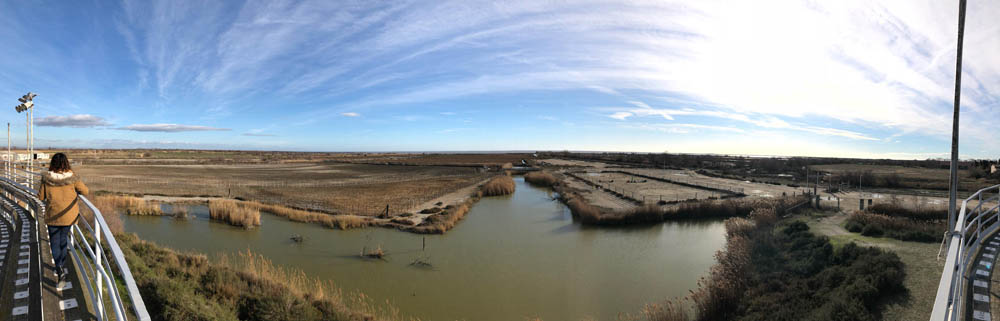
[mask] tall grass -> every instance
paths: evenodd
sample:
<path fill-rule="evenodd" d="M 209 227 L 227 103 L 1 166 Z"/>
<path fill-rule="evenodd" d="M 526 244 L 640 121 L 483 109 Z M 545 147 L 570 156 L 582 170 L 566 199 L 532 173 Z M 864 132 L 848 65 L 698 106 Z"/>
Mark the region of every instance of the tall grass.
<path fill-rule="evenodd" d="M 237 201 L 233 200 L 209 200 L 209 214 L 212 219 L 222 221 L 234 226 L 238 226 L 246 228 L 251 228 L 261 225 L 260 220 L 260 210 L 252 206 L 248 206 Z"/>
<path fill-rule="evenodd" d="M 99 208 L 112 209 L 128 215 L 164 215 L 158 204 L 148 201 L 138 197 L 119 195 L 100 195 L 93 198 L 93 204 Z"/>
<path fill-rule="evenodd" d="M 504 175 L 500 175 L 492 178 L 480 188 L 483 196 L 496 196 L 513 194 L 515 189 L 515 182 L 510 176 Z"/>
<path fill-rule="evenodd" d="M 247 201 L 243 202 L 247 207 L 281 216 L 293 221 L 319 224 L 331 228 L 345 229 L 365 227 L 371 226 L 375 224 L 374 220 L 370 217 L 366 217 L 353 215 L 333 215 L 296 209 L 280 205 L 269 204 L 255 201 Z"/>
<path fill-rule="evenodd" d="M 558 179 L 550 173 L 542 171 L 532 171 L 524 174 L 525 181 L 529 183 L 537 186 L 550 187 L 555 185 L 558 183 Z"/>
<path fill-rule="evenodd" d="M 118 210 L 109 202 L 102 202 L 96 201 L 101 197 L 96 197 L 91 201 L 94 205 L 101 213 L 111 232 L 117 235 L 124 232 L 124 225 L 122 221 Z M 93 222 L 93 213 L 84 207 L 81 207 L 81 216 L 89 222 Z"/>

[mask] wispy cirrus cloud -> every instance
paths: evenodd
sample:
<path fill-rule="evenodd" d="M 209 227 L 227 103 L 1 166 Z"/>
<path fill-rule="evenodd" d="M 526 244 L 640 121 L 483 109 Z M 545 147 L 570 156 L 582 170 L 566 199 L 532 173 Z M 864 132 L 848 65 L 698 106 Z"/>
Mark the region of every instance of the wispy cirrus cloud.
<path fill-rule="evenodd" d="M 193 125 L 169 124 L 136 124 L 117 128 L 115 129 L 142 132 L 179 132 L 202 131 L 228 131 L 231 129 L 205 126 Z"/>
<path fill-rule="evenodd" d="M 367 119 L 423 120 L 432 117 L 466 115 L 466 108 L 482 110 L 475 121 L 502 119 L 512 106 L 582 125 L 609 122 L 643 124 L 676 132 L 696 130 L 683 124 L 758 130 L 794 131 L 805 138 L 841 137 L 873 148 L 900 141 L 916 146 L 946 147 L 952 94 L 957 3 L 951 2 L 826 1 L 789 0 L 742 3 L 720 0 L 609 1 L 597 0 L 566 2 L 527 1 L 339 2 L 321 1 L 167 2 L 123 0 L 118 7 L 63 6 L 61 14 L 76 12 L 112 32 L 88 33 L 86 40 L 66 39 L 31 28 L 12 12 L 25 11 L 30 4 L 14 4 L 0 15 L 0 37 L 13 40 L 0 51 L 11 57 L 30 48 L 34 54 L 15 63 L 0 61 L 0 69 L 31 77 L 0 77 L 0 89 L 48 85 L 44 93 L 59 93 L 58 104 L 91 99 L 79 106 L 147 106 L 160 112 L 131 112 L 119 107 L 89 113 L 115 116 L 116 123 L 168 123 L 196 119 L 235 128 L 262 126 L 261 119 L 292 124 L 288 130 L 321 122 L 335 122 L 362 115 Z M 969 3 L 963 86 L 963 144 L 972 142 L 971 151 L 1000 149 L 1000 135 L 988 129 L 1000 113 L 1000 61 L 991 54 L 1000 51 L 1000 29 L 993 22 L 1000 13 L 1000 2 L 980 1 Z M 111 103 L 89 92 L 122 91 L 135 85 L 135 101 Z M 131 77 L 87 86 L 100 71 Z M 60 46 L 37 44 L 24 48 L 31 38 L 53 37 Z M 57 20 L 56 10 L 46 10 L 38 19 Z M 567 107 L 593 111 L 602 106 L 619 106 L 579 115 Z M 166 110 L 184 115 L 169 119 Z M 238 113 L 238 109 L 253 109 L 255 113 Z M 65 81 L 52 74 L 72 75 Z"/>
<path fill-rule="evenodd" d="M 111 126 L 111 123 L 101 117 L 88 114 L 75 114 L 77 115 L 57 116 L 48 116 L 40 118 L 36 118 L 34 121 L 34 125 L 45 127 L 61 127 L 84 128 L 98 127 Z"/>

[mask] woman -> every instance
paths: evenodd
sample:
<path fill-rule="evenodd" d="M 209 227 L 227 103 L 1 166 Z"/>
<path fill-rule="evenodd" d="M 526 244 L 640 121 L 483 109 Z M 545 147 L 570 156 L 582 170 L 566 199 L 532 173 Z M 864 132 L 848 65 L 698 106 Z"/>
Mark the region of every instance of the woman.
<path fill-rule="evenodd" d="M 78 194 L 88 195 L 88 189 L 72 170 L 68 159 L 64 153 L 57 153 L 52 157 L 48 171 L 43 173 L 38 193 L 39 197 L 46 205 L 46 212 L 45 221 L 48 228 L 50 247 L 58 276 L 60 281 L 64 280 L 67 271 L 64 267 L 67 253 L 68 239 L 72 226 L 79 218 Z"/>

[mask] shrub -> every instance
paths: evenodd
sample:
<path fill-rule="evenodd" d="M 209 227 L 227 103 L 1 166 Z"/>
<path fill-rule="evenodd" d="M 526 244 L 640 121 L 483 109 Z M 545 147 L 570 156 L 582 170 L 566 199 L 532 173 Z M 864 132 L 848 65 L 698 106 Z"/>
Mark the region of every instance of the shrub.
<path fill-rule="evenodd" d="M 716 254 L 717 263 L 710 268 L 709 275 L 698 281 L 699 288 L 691 293 L 690 299 L 694 302 L 695 320 L 876 320 L 885 298 L 903 293 L 904 266 L 897 255 L 877 248 L 861 247 L 851 243 L 835 250 L 827 238 L 813 235 L 805 222 L 794 222 L 777 230 L 774 215 L 777 211 L 772 208 L 756 208 L 750 218 L 731 218 L 726 221 L 726 242 L 723 250 Z M 688 320 L 686 315 L 674 313 L 660 313 L 647 307 L 641 316 L 648 320 Z M 673 306 L 680 301 L 667 301 L 666 306 Z"/>
<path fill-rule="evenodd" d="M 856 211 L 848 216 L 845 226 L 849 231 L 867 236 L 885 236 L 906 241 L 929 242 L 940 242 L 943 234 L 946 229 L 946 222 L 934 220 L 933 221 L 914 219 L 903 217 L 875 214 L 860 211 Z"/>
<path fill-rule="evenodd" d="M 947 209 L 943 208 L 930 207 L 914 208 L 904 206 L 897 201 L 895 201 L 888 203 L 876 203 L 866 209 L 869 213 L 882 214 L 895 217 L 901 217 L 919 220 L 925 220 L 929 221 L 934 220 L 947 220 Z"/>
<path fill-rule="evenodd" d="M 881 236 L 883 235 L 883 231 L 879 225 L 875 224 L 871 224 L 864 226 L 864 227 L 861 232 L 862 235 L 867 236 Z"/>

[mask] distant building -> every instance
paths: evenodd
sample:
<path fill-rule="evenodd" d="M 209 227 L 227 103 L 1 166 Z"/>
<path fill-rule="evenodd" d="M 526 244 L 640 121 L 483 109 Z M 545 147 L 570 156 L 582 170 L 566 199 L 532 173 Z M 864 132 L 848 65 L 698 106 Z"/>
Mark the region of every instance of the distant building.
<path fill-rule="evenodd" d="M 31 155 L 27 153 L 14 153 L 12 155 L 13 161 L 27 161 L 32 159 Z M 35 159 L 40 160 L 48 160 L 50 157 L 50 155 L 46 153 L 35 153 Z M 7 161 L 8 159 L 8 153 L 0 153 L 0 159 Z"/>
<path fill-rule="evenodd" d="M 995 164 L 991 165 L 990 169 L 990 173 L 992 174 L 997 172 L 997 166 L 998 165 Z"/>

